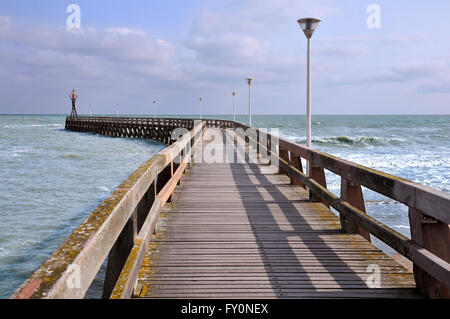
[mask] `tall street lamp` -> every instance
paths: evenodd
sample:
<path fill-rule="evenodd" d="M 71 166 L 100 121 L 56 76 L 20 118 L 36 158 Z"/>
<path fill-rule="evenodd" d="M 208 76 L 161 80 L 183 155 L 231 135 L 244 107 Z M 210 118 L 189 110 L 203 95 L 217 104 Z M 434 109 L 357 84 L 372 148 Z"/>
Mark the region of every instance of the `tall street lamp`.
<path fill-rule="evenodd" d="M 235 100 L 236 92 L 232 92 L 233 100 L 233 121 L 237 120 L 235 118 Z"/>
<path fill-rule="evenodd" d="M 253 126 L 252 125 L 252 120 L 251 103 L 251 83 L 253 79 L 251 78 L 246 78 L 247 84 L 248 82 L 249 90 L 249 127 Z"/>
<path fill-rule="evenodd" d="M 200 119 L 202 119 L 202 114 L 203 112 L 202 107 L 202 103 L 203 99 L 201 97 L 199 98 L 200 104 Z"/>
<path fill-rule="evenodd" d="M 153 101 L 153 107 L 154 111 L 153 114 L 154 112 L 153 118 L 156 118 L 156 100 Z"/>
<path fill-rule="evenodd" d="M 120 108 L 119 109 L 119 104 L 116 104 L 116 112 L 117 112 L 116 116 L 118 117 L 119 116 Z"/>
<path fill-rule="evenodd" d="M 302 29 L 307 39 L 307 99 L 306 122 L 306 146 L 311 148 L 311 68 L 310 45 L 310 40 L 314 32 L 321 20 L 320 18 L 302 18 L 297 21 Z M 310 164 L 307 160 L 307 170 L 309 176 L 310 174 Z"/>

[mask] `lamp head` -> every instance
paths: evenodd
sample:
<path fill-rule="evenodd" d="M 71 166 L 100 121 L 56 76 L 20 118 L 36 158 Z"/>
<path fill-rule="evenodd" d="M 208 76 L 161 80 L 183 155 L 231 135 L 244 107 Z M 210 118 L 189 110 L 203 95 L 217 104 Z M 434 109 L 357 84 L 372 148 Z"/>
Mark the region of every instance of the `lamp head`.
<path fill-rule="evenodd" d="M 251 78 L 246 78 L 246 80 L 249 86 L 250 86 L 253 79 Z"/>
<path fill-rule="evenodd" d="M 235 96 L 236 94 L 236 92 L 232 92 L 232 95 Z"/>
<path fill-rule="evenodd" d="M 321 20 L 320 18 L 304 18 L 297 20 L 305 35 L 308 39 L 311 38 L 314 32 Z"/>

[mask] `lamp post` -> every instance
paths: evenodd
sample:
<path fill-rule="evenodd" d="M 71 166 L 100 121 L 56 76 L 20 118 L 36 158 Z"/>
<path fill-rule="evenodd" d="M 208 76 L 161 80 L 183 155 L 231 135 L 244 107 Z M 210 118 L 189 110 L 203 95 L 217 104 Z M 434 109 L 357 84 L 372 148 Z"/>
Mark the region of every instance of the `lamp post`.
<path fill-rule="evenodd" d="M 117 112 L 116 116 L 118 117 L 119 116 L 120 108 L 119 109 L 119 104 L 116 104 L 116 112 Z"/>
<path fill-rule="evenodd" d="M 92 105 L 91 104 L 89 105 L 90 117 L 92 117 Z"/>
<path fill-rule="evenodd" d="M 252 125 L 252 120 L 251 103 L 251 83 L 253 79 L 251 78 L 246 78 L 247 84 L 248 82 L 249 90 L 249 127 L 253 126 Z"/>
<path fill-rule="evenodd" d="M 318 18 L 302 18 L 297 21 L 302 29 L 307 39 L 307 99 L 306 122 L 306 146 L 311 148 L 311 67 L 310 44 L 310 40 L 314 32 L 318 25 L 322 20 Z M 307 162 L 307 171 L 308 175 L 311 175 L 310 166 L 309 160 Z"/>
<path fill-rule="evenodd" d="M 156 118 L 156 99 L 155 101 L 154 99 L 153 104 L 154 108 L 153 106 L 154 111 L 153 114 L 154 112 L 153 118 Z"/>
<path fill-rule="evenodd" d="M 233 100 L 233 121 L 237 120 L 235 118 L 235 100 L 236 92 L 232 92 Z"/>
<path fill-rule="evenodd" d="M 202 112 L 203 114 L 202 109 L 202 103 L 203 99 L 201 97 L 199 98 L 200 104 L 200 119 L 202 119 Z"/>

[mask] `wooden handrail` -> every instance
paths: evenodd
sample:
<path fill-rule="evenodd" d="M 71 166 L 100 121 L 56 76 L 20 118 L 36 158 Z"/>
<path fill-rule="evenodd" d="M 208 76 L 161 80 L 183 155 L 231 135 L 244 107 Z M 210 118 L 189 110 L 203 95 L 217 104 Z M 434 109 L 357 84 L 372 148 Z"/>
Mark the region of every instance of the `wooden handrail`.
<path fill-rule="evenodd" d="M 23 299 L 34 298 L 82 298 L 85 294 L 98 271 L 127 223 L 135 214 L 137 207 L 157 177 L 192 140 L 184 137 L 160 152 L 145 163 L 139 168 L 124 182 L 107 197 L 93 212 L 45 262 L 31 276 L 24 284 L 19 287 L 11 297 Z M 185 135 L 198 136 L 197 132 L 202 130 L 204 123 L 201 122 L 195 126 L 193 130 Z M 156 198 L 155 202 L 161 202 L 161 198 Z M 158 208 L 152 208 L 154 212 Z"/>
<path fill-rule="evenodd" d="M 447 287 L 450 288 L 450 266 L 448 253 L 448 242 L 450 214 L 450 195 L 441 191 L 356 164 L 279 138 L 279 145 L 280 154 L 275 154 L 268 148 L 267 144 L 263 145 L 257 141 L 258 145 L 266 154 L 270 154 L 279 162 L 280 170 L 308 187 L 310 191 L 321 199 L 325 204 L 333 207 L 344 217 L 379 239 L 410 260 L 422 270 Z M 412 229 L 412 240 L 406 237 L 385 225 L 345 200 L 327 190 L 326 186 L 312 176 L 307 175 L 287 161 L 286 151 L 310 161 L 313 167 L 325 168 L 351 182 L 363 185 L 375 191 L 405 204 L 414 209 L 420 209 L 428 215 L 447 225 L 444 231 L 444 238 L 435 238 L 435 240 L 445 240 L 447 243 L 442 250 L 435 249 L 433 251 L 421 245 L 414 240 L 414 234 Z M 448 290 L 433 286 L 434 291 L 422 286 L 427 285 L 426 280 L 418 281 L 416 275 L 416 282 L 423 293 L 432 297 L 448 297 Z M 248 126 L 238 124 L 238 126 L 248 130 Z M 266 141 L 271 137 L 268 133 Z M 251 133 L 248 138 L 252 140 Z M 258 134 L 264 134 L 257 130 Z"/>
<path fill-rule="evenodd" d="M 176 171 L 164 187 L 158 194 L 147 218 L 136 239 L 133 247 L 129 255 L 115 286 L 110 298 L 113 299 L 126 299 L 132 297 L 137 282 L 138 270 L 144 258 L 146 252 L 149 246 L 151 237 L 153 233 L 161 210 L 164 206 L 168 199 L 172 194 L 186 167 L 191 157 L 191 151 L 186 155 Z"/>
<path fill-rule="evenodd" d="M 293 155 L 299 156 L 309 161 L 314 165 L 328 170 L 350 181 L 366 187 L 376 192 L 421 211 L 429 216 L 445 223 L 450 224 L 450 212 L 449 208 L 450 198 L 450 194 L 398 177 L 348 161 L 314 149 L 280 138 L 279 139 L 279 150 L 289 151 Z M 236 126 L 248 129 L 247 125 L 236 123 Z M 270 140 L 271 135 L 267 133 L 267 140 Z M 260 134 L 266 134 L 257 130 Z M 268 145 L 263 145 L 266 149 Z"/>

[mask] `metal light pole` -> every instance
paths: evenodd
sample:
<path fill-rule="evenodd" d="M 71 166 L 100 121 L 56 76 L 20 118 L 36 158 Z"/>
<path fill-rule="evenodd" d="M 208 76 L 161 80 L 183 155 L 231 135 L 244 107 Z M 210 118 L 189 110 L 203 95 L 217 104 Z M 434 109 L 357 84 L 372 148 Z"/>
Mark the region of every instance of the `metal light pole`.
<path fill-rule="evenodd" d="M 116 109 L 117 113 L 116 116 L 118 117 L 119 116 L 120 108 L 119 109 L 119 104 L 116 104 Z"/>
<path fill-rule="evenodd" d="M 154 99 L 153 103 L 154 107 L 154 113 L 153 118 L 156 118 L 156 102 Z"/>
<path fill-rule="evenodd" d="M 304 18 L 297 21 L 302 29 L 307 39 L 307 99 L 306 122 L 306 146 L 311 148 L 311 67 L 310 44 L 310 40 L 314 32 L 318 25 L 322 20 L 318 18 Z M 310 164 L 307 160 L 307 172 L 310 176 Z"/>
<path fill-rule="evenodd" d="M 246 78 L 247 84 L 248 82 L 249 90 L 249 125 L 251 128 L 252 124 L 252 120 L 251 103 L 251 83 L 253 79 L 251 78 Z"/>
<path fill-rule="evenodd" d="M 203 99 L 201 97 L 199 98 L 200 104 L 200 119 L 202 119 L 202 112 L 203 114 L 202 109 L 202 103 Z"/>
<path fill-rule="evenodd" d="M 232 92 L 233 100 L 233 121 L 237 120 L 235 118 L 235 100 L 236 92 Z"/>
<path fill-rule="evenodd" d="M 92 105 L 89 105 L 90 117 L 92 117 Z"/>

